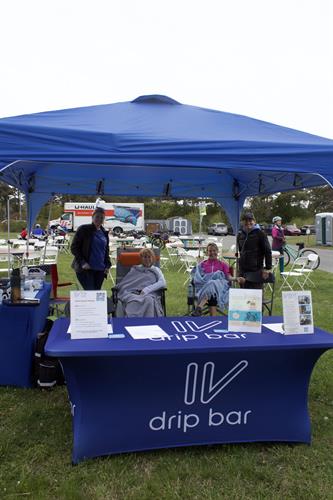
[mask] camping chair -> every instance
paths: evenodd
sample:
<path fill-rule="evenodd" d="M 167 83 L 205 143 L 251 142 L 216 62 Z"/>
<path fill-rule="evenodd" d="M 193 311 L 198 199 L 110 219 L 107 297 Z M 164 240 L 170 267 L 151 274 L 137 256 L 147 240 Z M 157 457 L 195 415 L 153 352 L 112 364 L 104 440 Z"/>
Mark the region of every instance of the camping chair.
<path fill-rule="evenodd" d="M 265 311 L 267 311 L 268 315 L 271 316 L 272 314 L 274 301 L 275 285 L 275 273 L 273 269 L 272 272 L 273 277 L 271 281 L 263 284 L 262 307 L 262 314 L 264 315 Z"/>
<path fill-rule="evenodd" d="M 188 285 L 187 297 L 188 315 L 191 315 L 197 306 L 198 304 L 198 293 L 200 289 L 195 285 L 194 280 L 194 275 L 196 270 L 196 266 L 194 266 L 191 271 L 190 279 Z M 202 311 L 202 315 L 209 315 L 209 308 L 208 304 L 204 306 Z M 227 316 L 228 312 L 219 308 L 217 305 L 217 312 L 222 315 Z M 233 267 L 229 266 L 231 277 L 233 274 Z"/>
<path fill-rule="evenodd" d="M 140 249 L 128 247 L 124 248 L 119 247 L 117 250 L 116 279 L 116 286 L 112 288 L 112 298 L 114 313 L 113 311 L 113 316 L 121 316 L 122 311 L 122 307 L 120 307 L 117 291 L 117 285 L 122 279 L 129 271 L 133 265 L 141 264 L 140 253 Z M 166 289 L 162 289 L 157 292 L 160 296 L 162 307 L 166 317 L 166 308 L 165 293 Z M 153 248 L 155 256 L 155 265 L 159 268 L 160 248 Z"/>

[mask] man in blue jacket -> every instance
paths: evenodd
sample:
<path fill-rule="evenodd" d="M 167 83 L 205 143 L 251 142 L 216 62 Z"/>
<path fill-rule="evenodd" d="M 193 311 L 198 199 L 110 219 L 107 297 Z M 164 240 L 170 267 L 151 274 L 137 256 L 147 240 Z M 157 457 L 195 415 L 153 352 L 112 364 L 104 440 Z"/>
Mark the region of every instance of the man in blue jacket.
<path fill-rule="evenodd" d="M 270 245 L 267 236 L 256 223 L 255 218 L 252 212 L 246 212 L 243 217 L 243 225 L 237 236 L 237 247 L 239 254 L 239 265 L 238 282 L 242 288 L 261 289 L 264 281 L 269 279 L 269 272 L 272 267 L 272 254 Z"/>

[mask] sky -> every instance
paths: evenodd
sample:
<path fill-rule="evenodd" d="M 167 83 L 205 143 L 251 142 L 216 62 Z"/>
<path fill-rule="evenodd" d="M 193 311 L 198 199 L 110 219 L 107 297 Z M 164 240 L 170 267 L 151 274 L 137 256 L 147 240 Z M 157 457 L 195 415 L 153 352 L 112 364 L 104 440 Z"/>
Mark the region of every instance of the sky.
<path fill-rule="evenodd" d="M 163 0 L 9 0 L 1 0 L 0 8 L 0 117 L 52 110 L 131 100 L 143 94 L 165 94 L 180 102 L 249 116 L 333 139 L 333 0 Z"/>

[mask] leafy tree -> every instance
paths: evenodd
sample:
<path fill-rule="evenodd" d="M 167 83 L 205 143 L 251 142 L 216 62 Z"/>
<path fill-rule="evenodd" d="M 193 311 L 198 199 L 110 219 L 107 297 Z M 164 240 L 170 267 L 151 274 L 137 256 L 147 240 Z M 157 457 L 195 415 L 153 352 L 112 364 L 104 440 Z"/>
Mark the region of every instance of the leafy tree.
<path fill-rule="evenodd" d="M 308 210 L 314 218 L 315 213 L 328 212 L 333 212 L 333 189 L 329 186 L 322 186 L 324 187 L 319 187 L 308 191 L 308 197 L 309 201 Z"/>
<path fill-rule="evenodd" d="M 273 215 L 273 206 L 274 196 L 260 196 L 256 197 L 253 197 L 247 200 L 248 202 L 248 211 L 252 211 L 255 215 L 256 219 L 259 223 L 270 223 L 272 219 Z"/>
<path fill-rule="evenodd" d="M 7 219 L 7 204 L 8 196 L 11 195 L 16 196 L 16 190 L 13 188 L 2 182 L 0 182 L 0 219 L 2 220 Z M 15 199 L 11 200 L 10 205 L 12 215 L 16 212 L 17 206 L 17 202 L 15 205 Z"/>

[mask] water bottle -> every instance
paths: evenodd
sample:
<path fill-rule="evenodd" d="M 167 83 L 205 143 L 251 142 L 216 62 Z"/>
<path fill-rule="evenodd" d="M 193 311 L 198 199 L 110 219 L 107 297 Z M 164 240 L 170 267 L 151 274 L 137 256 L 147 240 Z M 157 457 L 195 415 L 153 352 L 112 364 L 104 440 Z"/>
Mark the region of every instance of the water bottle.
<path fill-rule="evenodd" d="M 16 303 L 14 302 L 19 302 L 21 299 L 21 284 L 20 269 L 13 269 L 11 275 L 10 281 L 11 291 L 11 302 Z"/>

